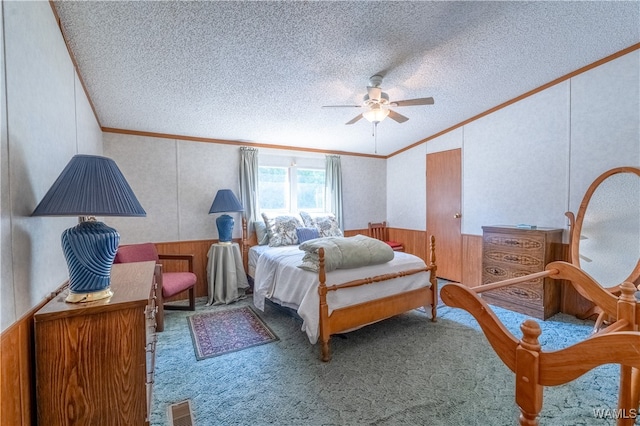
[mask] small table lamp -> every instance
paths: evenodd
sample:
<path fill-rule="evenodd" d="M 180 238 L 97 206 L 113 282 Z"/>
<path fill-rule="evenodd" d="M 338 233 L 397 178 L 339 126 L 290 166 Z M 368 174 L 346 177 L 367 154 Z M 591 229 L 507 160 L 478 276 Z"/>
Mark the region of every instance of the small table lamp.
<path fill-rule="evenodd" d="M 222 189 L 217 192 L 210 209 L 209 214 L 227 212 L 238 212 L 243 211 L 243 207 L 230 189 Z M 231 244 L 234 221 L 232 217 L 226 214 L 223 214 L 216 219 L 216 223 L 218 231 L 220 244 Z"/>
<path fill-rule="evenodd" d="M 33 212 L 31 216 L 79 216 L 79 225 L 64 231 L 62 235 L 62 245 L 69 271 L 69 294 L 65 301 L 73 303 L 93 301 L 109 297 L 113 294 L 110 289 L 110 272 L 118 247 L 120 236 L 116 230 L 97 220 L 94 216 L 147 216 L 115 162 L 111 158 L 89 155 L 75 155 L 70 161 Z"/>

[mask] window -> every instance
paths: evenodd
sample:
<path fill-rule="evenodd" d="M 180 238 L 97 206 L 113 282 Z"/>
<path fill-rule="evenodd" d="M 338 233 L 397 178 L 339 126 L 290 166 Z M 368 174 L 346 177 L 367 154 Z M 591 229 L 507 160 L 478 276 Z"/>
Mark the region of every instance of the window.
<path fill-rule="evenodd" d="M 258 201 L 261 211 L 276 211 L 281 212 L 285 211 L 296 213 L 300 210 L 315 212 L 326 211 L 324 200 L 325 170 L 306 168 L 294 166 L 287 167 L 269 166 L 259 166 Z"/>

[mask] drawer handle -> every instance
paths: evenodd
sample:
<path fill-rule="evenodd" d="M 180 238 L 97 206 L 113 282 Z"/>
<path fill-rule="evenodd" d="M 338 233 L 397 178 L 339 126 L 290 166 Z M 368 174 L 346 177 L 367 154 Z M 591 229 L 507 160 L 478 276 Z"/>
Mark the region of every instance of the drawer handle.
<path fill-rule="evenodd" d="M 508 239 L 504 241 L 506 243 L 504 244 L 515 246 L 520 245 L 520 242 L 518 240 Z"/>
<path fill-rule="evenodd" d="M 505 258 L 504 259 L 508 261 L 518 261 L 519 259 L 519 257 L 518 256 L 508 255 L 503 257 Z"/>

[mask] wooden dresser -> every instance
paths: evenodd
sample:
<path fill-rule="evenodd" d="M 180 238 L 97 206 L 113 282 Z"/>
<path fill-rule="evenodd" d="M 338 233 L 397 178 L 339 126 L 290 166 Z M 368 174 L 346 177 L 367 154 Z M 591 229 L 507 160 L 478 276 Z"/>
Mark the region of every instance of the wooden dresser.
<path fill-rule="evenodd" d="M 483 241 L 482 284 L 488 284 L 512 278 L 521 277 L 536 272 L 541 272 L 550 261 L 561 260 L 562 250 L 562 229 L 539 228 L 533 230 L 518 228 L 514 226 L 483 226 Z M 544 320 L 560 311 L 561 300 L 561 285 L 558 281 L 547 278 L 540 278 L 487 292 L 482 295 L 486 302 Z"/>
<path fill-rule="evenodd" d="M 155 261 L 112 265 L 111 288 L 114 294 L 111 298 L 82 304 L 73 304 L 65 302 L 66 291 L 54 298 L 34 315 L 37 407 L 38 425 L 148 425 L 155 354 L 155 326 L 156 300 Z"/>

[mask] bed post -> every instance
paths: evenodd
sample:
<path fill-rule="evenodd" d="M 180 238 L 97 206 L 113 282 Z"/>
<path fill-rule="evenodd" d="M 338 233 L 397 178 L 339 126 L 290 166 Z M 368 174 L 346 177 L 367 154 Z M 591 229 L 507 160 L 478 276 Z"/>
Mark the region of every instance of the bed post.
<path fill-rule="evenodd" d="M 327 301 L 327 295 L 326 278 L 324 254 L 324 249 L 320 248 L 318 251 L 319 259 L 319 285 L 318 289 L 319 295 L 319 308 L 320 320 L 319 322 L 321 346 L 321 357 L 322 361 L 326 362 L 330 361 L 331 357 L 329 343 L 330 336 L 328 308 Z"/>
<path fill-rule="evenodd" d="M 431 308 L 432 318 L 432 322 L 436 322 L 437 320 L 438 289 L 438 285 L 436 273 L 437 271 L 436 261 L 435 246 L 435 236 L 431 234 L 430 241 L 430 259 L 429 263 L 430 273 L 430 279 L 432 294 L 432 304 Z M 426 305 L 425 308 L 426 311 Z"/>
<path fill-rule="evenodd" d="M 543 386 L 539 385 L 540 357 L 541 347 L 538 338 L 541 334 L 541 330 L 539 324 L 531 319 L 527 319 L 521 324 L 520 328 L 523 333 L 523 337 L 520 341 L 516 349 L 515 375 L 516 377 L 516 402 L 521 412 L 519 422 L 521 426 L 536 426 L 539 424 L 537 418 L 542 408 L 543 402 Z"/>

